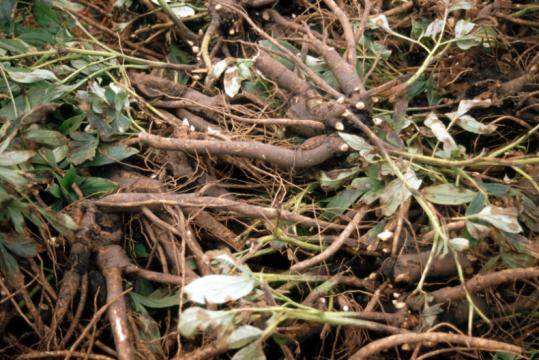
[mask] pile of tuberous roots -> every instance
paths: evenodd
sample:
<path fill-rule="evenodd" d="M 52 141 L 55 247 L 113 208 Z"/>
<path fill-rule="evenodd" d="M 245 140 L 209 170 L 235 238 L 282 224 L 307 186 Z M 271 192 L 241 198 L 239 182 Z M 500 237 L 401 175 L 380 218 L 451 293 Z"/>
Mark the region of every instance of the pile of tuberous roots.
<path fill-rule="evenodd" d="M 2 358 L 173 359 L 491 359 L 531 358 L 539 345 L 538 186 L 537 138 L 539 89 L 539 10 L 533 1 L 462 1 L 298 0 L 213 0 L 191 4 L 201 15 L 192 20 L 175 15 L 171 3 L 145 0 L 135 3 L 80 1 L 86 10 L 71 13 L 95 38 L 131 58 L 144 59 L 148 69 L 127 68 L 117 79 L 130 91 L 132 114 L 138 125 L 122 141 L 140 152 L 120 163 L 89 169 L 119 184 L 116 193 L 77 201 L 64 210 L 78 224 L 74 236 L 54 235 L 54 242 L 41 238 L 42 250 L 35 258 L 21 259 L 16 286 L 3 286 L 1 309 Z M 467 50 L 453 42 L 459 19 L 491 30 Z M 413 35 L 419 21 L 429 26 L 432 37 Z M 459 113 L 464 100 L 472 101 L 466 110 L 477 123 Z M 171 61 L 171 49 L 181 54 L 182 64 Z M 115 24 L 129 24 L 122 31 Z"/>

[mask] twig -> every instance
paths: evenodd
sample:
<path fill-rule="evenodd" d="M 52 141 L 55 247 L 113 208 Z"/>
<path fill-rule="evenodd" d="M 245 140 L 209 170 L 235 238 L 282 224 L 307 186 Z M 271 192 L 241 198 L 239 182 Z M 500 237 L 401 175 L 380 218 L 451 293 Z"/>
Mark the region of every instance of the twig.
<path fill-rule="evenodd" d="M 353 30 L 347 14 L 336 4 L 334 0 L 324 0 L 324 2 L 333 12 L 336 16 L 340 23 L 343 29 L 344 36 L 347 44 L 346 54 L 347 62 L 353 66 L 355 66 L 356 62 L 356 42 Z"/>
<path fill-rule="evenodd" d="M 321 145 L 311 150 L 306 150 L 298 149 L 294 150 L 272 145 L 265 144 L 260 142 L 251 142 L 207 140 L 175 139 L 162 137 L 145 133 L 139 133 L 138 139 L 142 142 L 147 144 L 157 149 L 183 151 L 196 154 L 204 154 L 220 156 L 229 155 L 261 160 L 269 162 L 280 167 L 296 169 L 312 167 L 321 163 L 331 158 L 336 154 L 348 151 L 348 146 L 340 138 L 334 137 L 327 137 L 327 141 Z"/>
<path fill-rule="evenodd" d="M 272 208 L 253 205 L 247 203 L 220 197 L 199 196 L 192 194 L 175 194 L 165 193 L 161 194 L 147 193 L 123 193 L 117 194 L 109 195 L 95 202 L 98 206 L 118 211 L 126 211 L 139 210 L 145 206 L 150 208 L 161 207 L 167 205 L 177 205 L 183 207 L 193 207 L 218 208 L 234 212 L 249 217 L 268 219 L 278 219 L 308 226 L 324 226 L 330 228 L 343 229 L 342 225 L 314 219 L 309 217 L 293 213 L 289 211 Z"/>
<path fill-rule="evenodd" d="M 193 42 L 198 41 L 198 36 L 190 30 L 172 10 L 168 4 L 165 0 L 158 0 L 160 6 L 167 14 L 175 25 L 179 36 L 184 40 Z"/>
<path fill-rule="evenodd" d="M 341 233 L 337 239 L 334 242 L 318 255 L 295 264 L 290 268 L 290 271 L 295 271 L 299 272 L 326 260 L 337 252 L 345 242 L 365 215 L 367 212 L 367 207 L 363 207 L 358 210 L 356 214 L 352 220 Z"/>
<path fill-rule="evenodd" d="M 408 333 L 389 336 L 372 342 L 362 348 L 350 357 L 350 360 L 356 360 L 369 359 L 374 355 L 387 349 L 395 347 L 404 344 L 414 344 L 426 342 L 437 343 L 451 343 L 492 351 L 502 351 L 517 354 L 523 353 L 521 347 L 497 341 L 463 335 L 437 332 L 430 333 Z"/>
<path fill-rule="evenodd" d="M 129 360 L 134 359 L 135 351 L 132 344 L 127 315 L 127 305 L 122 288 L 122 268 L 124 267 L 127 256 L 123 253 L 123 249 L 116 245 L 108 245 L 98 250 L 98 265 L 105 278 L 107 286 L 107 301 L 112 302 L 108 310 L 108 314 L 119 360 Z"/>
<path fill-rule="evenodd" d="M 90 354 L 85 352 L 74 352 L 67 350 L 61 350 L 57 351 L 52 351 L 34 352 L 22 355 L 16 358 L 21 360 L 26 359 L 36 359 L 49 358 L 53 357 L 54 358 L 58 358 L 65 357 L 69 355 L 73 357 L 92 360 L 114 360 L 114 358 L 103 355 L 94 354 Z"/>
<path fill-rule="evenodd" d="M 539 276 L 539 267 L 531 267 L 527 268 L 508 269 L 483 275 L 476 275 L 464 284 L 470 293 L 476 293 L 490 287 L 494 287 L 501 284 L 520 280 L 538 278 Z M 459 286 L 443 288 L 429 293 L 435 303 L 443 303 L 461 299 L 467 296 L 463 285 L 459 285 Z M 413 307 L 417 307 L 415 303 L 409 302 Z"/>

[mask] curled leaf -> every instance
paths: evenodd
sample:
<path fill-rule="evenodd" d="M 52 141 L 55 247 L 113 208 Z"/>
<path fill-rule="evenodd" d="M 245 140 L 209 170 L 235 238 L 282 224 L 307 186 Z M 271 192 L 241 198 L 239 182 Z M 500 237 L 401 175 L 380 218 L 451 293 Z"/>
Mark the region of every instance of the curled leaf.
<path fill-rule="evenodd" d="M 443 145 L 444 152 L 450 155 L 453 151 L 457 151 L 459 150 L 457 145 L 453 138 L 449 133 L 447 129 L 443 123 L 438 118 L 434 113 L 430 113 L 424 123 L 431 130 L 434 135 Z"/>

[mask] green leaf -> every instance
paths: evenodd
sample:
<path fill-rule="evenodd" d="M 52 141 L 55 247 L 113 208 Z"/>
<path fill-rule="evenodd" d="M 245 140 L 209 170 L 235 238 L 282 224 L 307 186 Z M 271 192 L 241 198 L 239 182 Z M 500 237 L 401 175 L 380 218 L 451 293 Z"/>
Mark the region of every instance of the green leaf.
<path fill-rule="evenodd" d="M 40 47 L 46 45 L 50 45 L 56 43 L 55 37 L 53 33 L 42 31 L 34 31 L 30 28 L 25 29 L 21 33 L 18 38 L 22 40 L 28 44 L 33 46 Z"/>
<path fill-rule="evenodd" d="M 420 19 L 418 20 L 412 20 L 412 26 L 411 30 L 410 37 L 417 40 L 421 38 L 424 34 L 429 23 L 425 20 L 424 19 Z"/>
<path fill-rule="evenodd" d="M 536 259 L 532 256 L 528 254 L 512 252 L 502 252 L 501 257 L 502 261 L 510 268 L 522 268 L 534 266 L 536 263 Z"/>
<path fill-rule="evenodd" d="M 37 0 L 34 5 L 33 10 L 34 17 L 40 26 L 47 28 L 50 30 L 57 29 L 61 26 L 61 18 L 58 12 L 51 7 L 47 2 Z"/>
<path fill-rule="evenodd" d="M 185 293 L 190 300 L 199 304 L 222 304 L 231 301 L 237 300 L 249 294 L 254 289 L 256 282 L 254 278 L 244 275 L 207 275 L 190 282 L 184 289 Z"/>
<path fill-rule="evenodd" d="M 17 262 L 15 258 L 10 254 L 2 243 L 0 243 L 0 273 L 14 286 L 16 282 L 16 276 L 19 271 L 19 267 Z"/>
<path fill-rule="evenodd" d="M 180 315 L 179 330 L 181 334 L 187 338 L 191 338 L 200 333 L 210 331 L 222 331 L 233 325 L 234 315 L 227 311 L 214 311 L 195 306 L 196 307 L 191 307 L 183 311 Z"/>
<path fill-rule="evenodd" d="M 509 186 L 501 184 L 495 183 L 488 183 L 478 182 L 479 185 L 483 190 L 492 195 L 499 196 L 504 196 L 508 194 L 511 189 Z"/>
<path fill-rule="evenodd" d="M 59 131 L 63 133 L 65 135 L 67 135 L 71 134 L 77 130 L 78 130 L 83 121 L 86 117 L 86 113 L 81 113 L 64 120 L 62 123 L 59 127 Z"/>
<path fill-rule="evenodd" d="M 67 155 L 69 150 L 67 145 L 62 145 L 53 149 L 43 148 L 39 150 L 37 155 L 32 159 L 32 164 L 48 166 L 54 168 L 58 164 L 65 159 Z"/>
<path fill-rule="evenodd" d="M 64 213 L 54 211 L 50 209 L 45 208 L 41 208 L 40 213 L 44 216 L 48 223 L 49 223 L 58 231 L 63 234 L 69 234 L 70 232 L 78 229 L 78 226 L 70 216 Z"/>
<path fill-rule="evenodd" d="M 475 197 L 472 200 L 466 210 L 465 216 L 466 215 L 467 216 L 478 213 L 484 207 L 485 201 L 486 200 L 483 194 L 481 193 L 477 193 Z"/>
<path fill-rule="evenodd" d="M 366 191 L 362 189 L 345 189 L 336 195 L 332 197 L 323 210 L 321 214 L 324 219 L 330 220 L 338 216 L 343 214 L 351 205 L 355 203 L 360 196 Z"/>
<path fill-rule="evenodd" d="M 373 148 L 366 140 L 361 137 L 357 135 L 339 132 L 339 136 L 353 149 L 361 152 L 362 151 L 371 151 Z"/>
<path fill-rule="evenodd" d="M 123 144 L 115 144 L 113 145 L 103 145 L 99 146 L 96 155 L 94 159 L 85 163 L 84 165 L 93 167 L 96 166 L 100 166 L 117 162 L 119 162 L 133 155 L 139 153 L 137 149 L 127 146 Z"/>
<path fill-rule="evenodd" d="M 422 190 L 422 192 L 426 199 L 433 203 L 443 205 L 459 205 L 468 203 L 472 201 L 475 197 L 477 193 L 473 191 L 455 186 L 454 184 L 441 184 L 427 187 Z"/>
<path fill-rule="evenodd" d="M 64 135 L 57 131 L 36 128 L 29 131 L 25 133 L 25 138 L 32 141 L 42 144 L 53 146 L 57 146 L 68 143 L 68 139 Z"/>
<path fill-rule="evenodd" d="M 180 296 L 179 291 L 174 293 L 170 295 L 164 295 L 163 291 L 158 289 L 151 294 L 146 296 L 133 292 L 129 294 L 133 301 L 150 308 L 166 308 L 179 305 L 180 301 Z"/>
<path fill-rule="evenodd" d="M 96 177 L 85 177 L 79 182 L 79 186 L 81 190 L 85 196 L 92 196 L 97 195 L 102 196 L 115 191 L 119 187 L 116 183 L 110 180 L 104 178 Z"/>
<path fill-rule="evenodd" d="M 227 338 L 227 342 L 229 349 L 237 349 L 245 346 L 261 336 L 263 332 L 262 330 L 256 327 L 249 325 L 243 325 L 233 331 Z"/>
<path fill-rule="evenodd" d="M 266 357 L 262 349 L 262 345 L 256 342 L 252 342 L 252 343 L 246 346 L 234 354 L 231 360 L 266 360 Z"/>
<path fill-rule="evenodd" d="M 10 28 L 12 24 L 11 18 L 16 2 L 15 0 L 3 0 L 0 4 L 0 31 L 7 33 Z"/>
<path fill-rule="evenodd" d="M 71 135 L 72 141 L 69 142 L 70 153 L 68 156 L 68 160 L 74 165 L 79 165 L 85 161 L 93 159 L 96 153 L 97 148 L 99 143 L 98 139 L 94 136 L 90 134 L 80 132 L 76 132 Z"/>
<path fill-rule="evenodd" d="M 322 189 L 325 191 L 330 191 L 335 190 L 341 187 L 343 183 L 349 180 L 358 173 L 360 169 L 356 167 L 357 168 L 346 169 L 342 169 L 332 170 L 327 172 L 323 171 L 320 172 L 318 180 Z"/>
<path fill-rule="evenodd" d="M 32 47 L 23 41 L 19 39 L 0 39 L 0 49 L 6 50 L 7 51 L 14 55 L 17 55 L 26 53 L 31 51 Z"/>
<path fill-rule="evenodd" d="M 148 258 L 150 254 L 149 253 L 144 245 L 144 244 L 137 242 L 134 249 L 136 257 L 145 259 Z"/>
<path fill-rule="evenodd" d="M 7 151 L 0 154 L 0 166 L 11 166 L 20 164 L 25 162 L 32 158 L 35 154 L 35 152 L 30 150 L 15 150 L 13 151 Z"/>
<path fill-rule="evenodd" d="M 15 103 L 18 114 L 26 114 L 21 117 L 21 122 L 23 125 L 38 121 L 43 119 L 47 113 L 54 110 L 60 104 L 51 104 L 51 102 L 61 97 L 67 92 L 73 89 L 70 86 L 56 85 L 44 82 L 38 82 L 30 86 L 26 93 L 15 97 Z M 12 102 L 10 101 L 0 109 L 0 116 L 8 120 L 15 120 L 16 118 Z"/>
<path fill-rule="evenodd" d="M 16 232 L 19 233 L 23 233 L 25 229 L 25 224 L 24 217 L 22 213 L 22 207 L 19 201 L 14 201 L 5 209 L 7 216 L 11 221 Z"/>
<path fill-rule="evenodd" d="M 260 47 L 271 50 L 273 52 L 281 53 L 281 51 L 278 47 L 268 40 L 260 40 L 259 43 Z M 270 55 L 289 69 L 291 70 L 295 68 L 295 66 L 293 62 L 289 60 L 285 57 L 278 56 L 274 54 Z M 277 40 L 280 44 L 295 54 L 299 53 L 299 49 L 298 49 L 293 45 L 290 42 L 282 40 Z"/>
<path fill-rule="evenodd" d="M 28 180 L 21 174 L 25 174 L 22 172 L 17 170 L 13 170 L 5 167 L 0 167 L 0 179 L 4 181 L 17 187 L 23 186 L 27 184 Z"/>
<path fill-rule="evenodd" d="M 8 236 L 7 234 L 0 234 L 0 240 L 4 246 L 8 248 L 11 252 L 18 256 L 23 257 L 34 257 L 37 253 L 37 243 L 32 239 L 30 237 L 13 235 Z"/>

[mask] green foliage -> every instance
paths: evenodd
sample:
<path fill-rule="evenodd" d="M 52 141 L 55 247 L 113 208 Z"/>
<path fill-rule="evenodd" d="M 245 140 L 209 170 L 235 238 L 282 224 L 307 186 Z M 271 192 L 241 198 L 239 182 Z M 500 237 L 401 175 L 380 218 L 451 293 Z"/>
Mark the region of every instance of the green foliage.
<path fill-rule="evenodd" d="M 136 149 L 123 145 L 119 141 L 131 128 L 132 122 L 129 117 L 130 101 L 127 91 L 115 81 L 116 72 L 112 71 L 105 73 L 101 69 L 117 64 L 112 57 L 95 55 L 92 49 L 70 43 L 80 50 L 68 56 L 52 49 L 55 43 L 64 46 L 72 40 L 73 19 L 58 8 L 67 7 L 75 11 L 81 7 L 64 0 L 48 1 L 39 0 L 29 3 L 5 1 L 0 4 L 0 31 L 11 33 L 12 37 L 0 39 L 0 94 L 0 201 L 0 222 L 0 271 L 11 282 L 18 270 L 17 258 L 35 256 L 36 244 L 26 233 L 29 225 L 54 236 L 72 236 L 77 226 L 71 217 L 62 211 L 65 206 L 86 197 L 101 196 L 117 190 L 114 182 L 94 175 L 88 169 L 121 161 L 137 153 Z M 32 28 L 23 25 L 21 16 L 12 16 L 16 7 L 33 17 L 34 24 Z M 20 56 L 15 60 L 9 56 Z M 34 195 L 40 195 L 39 202 Z"/>

